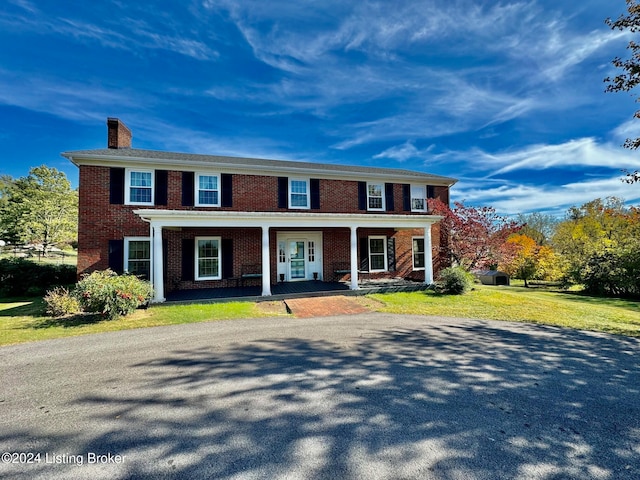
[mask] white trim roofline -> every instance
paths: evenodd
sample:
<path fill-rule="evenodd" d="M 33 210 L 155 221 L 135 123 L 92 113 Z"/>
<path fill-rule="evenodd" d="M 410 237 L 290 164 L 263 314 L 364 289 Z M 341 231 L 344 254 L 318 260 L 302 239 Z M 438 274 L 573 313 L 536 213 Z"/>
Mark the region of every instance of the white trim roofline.
<path fill-rule="evenodd" d="M 349 179 L 353 180 L 382 179 L 387 182 L 406 183 L 427 183 L 440 186 L 451 186 L 456 183 L 456 179 L 417 171 L 375 167 L 362 167 L 349 165 L 302 162 L 279 160 L 269 160 L 210 156 L 198 154 L 172 154 L 171 152 L 151 151 L 149 156 L 143 156 L 146 151 L 112 149 L 114 150 L 80 151 L 63 152 L 62 155 L 77 166 L 84 165 L 134 167 L 148 168 L 152 166 L 183 171 L 207 171 L 212 170 L 243 174 L 266 176 L 307 176 L 328 179 Z"/>
<path fill-rule="evenodd" d="M 265 227 L 269 228 L 288 227 L 310 227 L 314 228 L 351 227 L 361 228 L 365 227 L 405 229 L 420 228 L 439 222 L 444 217 L 436 215 L 363 214 L 318 213 L 302 212 L 249 212 L 215 211 L 172 210 L 150 209 L 137 209 L 133 211 L 145 221 L 155 226 L 168 227 Z"/>

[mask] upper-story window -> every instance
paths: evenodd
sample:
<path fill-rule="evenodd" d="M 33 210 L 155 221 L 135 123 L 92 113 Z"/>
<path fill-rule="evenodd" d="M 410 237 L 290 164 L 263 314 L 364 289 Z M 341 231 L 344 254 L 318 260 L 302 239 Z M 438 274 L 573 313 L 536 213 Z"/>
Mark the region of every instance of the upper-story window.
<path fill-rule="evenodd" d="M 426 212 L 426 187 L 423 185 L 411 185 L 411 211 L 416 212 Z"/>
<path fill-rule="evenodd" d="M 195 198 L 196 202 L 196 206 L 211 206 L 216 207 L 220 206 L 220 178 L 218 174 L 195 174 L 195 183 L 196 193 Z"/>
<path fill-rule="evenodd" d="M 310 208 L 309 191 L 309 179 L 289 179 L 289 208 L 304 209 Z"/>
<path fill-rule="evenodd" d="M 384 183 L 367 183 L 367 202 L 368 210 L 383 211 L 385 208 L 384 187 Z"/>
<path fill-rule="evenodd" d="M 147 170 L 127 169 L 125 176 L 126 180 L 125 199 L 125 204 L 138 205 L 153 205 L 154 191 L 154 184 L 153 180 L 154 176 L 153 171 Z"/>

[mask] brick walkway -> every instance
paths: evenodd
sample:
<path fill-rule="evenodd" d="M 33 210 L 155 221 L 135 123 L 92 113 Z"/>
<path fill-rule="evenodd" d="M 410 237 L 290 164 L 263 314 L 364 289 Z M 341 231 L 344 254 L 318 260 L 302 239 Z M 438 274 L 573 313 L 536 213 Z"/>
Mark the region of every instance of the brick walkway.
<path fill-rule="evenodd" d="M 369 312 L 370 310 L 352 298 L 344 296 L 327 296 L 323 297 L 319 297 L 292 299 L 287 299 L 285 302 L 295 317 L 300 318 L 319 317 L 324 316 L 357 314 Z"/>

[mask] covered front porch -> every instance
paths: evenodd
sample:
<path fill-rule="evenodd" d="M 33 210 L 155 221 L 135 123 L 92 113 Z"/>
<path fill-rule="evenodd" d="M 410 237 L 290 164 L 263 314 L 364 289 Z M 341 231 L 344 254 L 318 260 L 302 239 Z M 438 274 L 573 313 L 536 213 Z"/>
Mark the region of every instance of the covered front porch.
<path fill-rule="evenodd" d="M 360 230 L 363 235 L 375 229 L 388 229 L 392 231 L 416 230 L 424 240 L 423 266 L 424 274 L 420 289 L 433 283 L 433 266 L 431 228 L 442 217 L 429 215 L 369 214 L 338 214 L 299 212 L 244 212 L 141 209 L 134 212 L 150 225 L 151 249 L 151 277 L 154 288 L 153 302 L 192 300 L 207 298 L 272 297 L 276 295 L 306 294 L 324 291 L 361 290 L 364 286 L 362 272 L 387 272 L 387 264 L 384 251 L 393 244 L 374 235 L 367 238 L 378 240 L 378 251 L 370 250 L 369 267 L 362 268 L 358 253 Z M 254 229 L 254 233 L 244 239 L 255 253 L 248 256 L 251 263 L 257 263 L 250 272 L 236 272 L 234 276 L 240 285 L 221 284 L 215 288 L 203 288 L 209 285 L 183 285 L 182 290 L 201 287 L 189 294 L 176 292 L 165 292 L 165 263 L 176 256 L 175 246 L 169 253 L 163 238 L 163 231 L 173 232 L 188 229 L 213 229 Z M 206 278 L 196 275 L 195 280 L 220 280 L 226 264 L 218 249 L 226 247 L 224 237 L 199 237 L 212 243 L 214 274 Z M 322 243 L 326 252 L 335 250 L 336 245 L 343 249 L 346 262 L 334 263 L 326 259 L 325 271 L 342 275 L 347 283 L 330 281 L 340 279 L 322 275 Z M 339 229 L 346 234 L 325 243 L 321 234 L 315 230 Z M 290 245 L 297 252 L 305 251 L 308 255 L 307 260 L 317 268 L 305 270 L 299 256 L 288 253 Z M 192 247 L 194 241 L 186 238 L 182 240 L 183 252 Z M 194 263 L 188 254 L 183 260 L 183 271 Z M 280 261 L 289 265 L 287 270 L 280 270 Z M 247 284 L 243 284 L 245 279 L 255 279 Z M 391 288 L 388 284 L 377 288 Z M 308 281 L 312 278 L 325 281 Z M 303 245 L 310 247 L 304 251 Z"/>
<path fill-rule="evenodd" d="M 358 289 L 351 289 L 349 282 L 323 281 L 311 281 L 279 283 L 271 286 L 272 295 L 264 297 L 261 293 L 261 287 L 257 286 L 197 289 L 179 290 L 166 294 L 166 303 L 209 303 L 241 301 L 282 300 L 293 298 L 336 295 L 364 295 L 372 293 L 380 293 L 418 291 L 426 289 L 430 287 L 422 282 L 409 281 L 400 279 L 391 279 L 387 280 L 360 280 Z"/>

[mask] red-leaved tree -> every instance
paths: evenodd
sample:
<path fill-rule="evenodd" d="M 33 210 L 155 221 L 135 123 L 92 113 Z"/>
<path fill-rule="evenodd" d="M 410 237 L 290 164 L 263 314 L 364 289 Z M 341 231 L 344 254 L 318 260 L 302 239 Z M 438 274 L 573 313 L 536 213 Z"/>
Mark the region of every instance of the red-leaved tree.
<path fill-rule="evenodd" d="M 438 199 L 429 199 L 429 208 L 432 213 L 444 217 L 441 223 L 442 240 L 440 246 L 443 254 L 449 256 L 453 263 L 461 266 L 469 270 L 495 268 L 498 264 L 509 263 L 510 259 L 516 254 L 514 245 L 507 242 L 509 236 L 520 231 L 522 225 L 497 214 L 493 207 L 475 207 L 467 206 L 460 202 L 454 202 L 453 209 Z"/>

